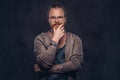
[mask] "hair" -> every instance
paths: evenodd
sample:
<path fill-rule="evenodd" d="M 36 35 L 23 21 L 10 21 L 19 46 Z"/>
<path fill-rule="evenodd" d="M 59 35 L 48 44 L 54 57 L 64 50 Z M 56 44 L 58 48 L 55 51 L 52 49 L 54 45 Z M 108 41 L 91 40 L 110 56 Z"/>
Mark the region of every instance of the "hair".
<path fill-rule="evenodd" d="M 52 5 L 48 8 L 47 15 L 47 19 L 49 16 L 49 12 L 51 8 L 61 8 L 64 12 L 64 17 L 66 17 L 66 12 L 64 6 L 58 3 L 56 3 Z"/>

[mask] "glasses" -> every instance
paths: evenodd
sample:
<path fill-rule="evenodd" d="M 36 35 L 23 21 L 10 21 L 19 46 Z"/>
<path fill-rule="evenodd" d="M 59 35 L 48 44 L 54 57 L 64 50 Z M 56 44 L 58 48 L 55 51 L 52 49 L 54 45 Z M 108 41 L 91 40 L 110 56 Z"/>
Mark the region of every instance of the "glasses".
<path fill-rule="evenodd" d="M 60 16 L 56 17 L 54 16 L 50 16 L 52 17 L 48 17 L 52 20 L 59 19 L 63 19 L 64 17 L 65 16 Z"/>

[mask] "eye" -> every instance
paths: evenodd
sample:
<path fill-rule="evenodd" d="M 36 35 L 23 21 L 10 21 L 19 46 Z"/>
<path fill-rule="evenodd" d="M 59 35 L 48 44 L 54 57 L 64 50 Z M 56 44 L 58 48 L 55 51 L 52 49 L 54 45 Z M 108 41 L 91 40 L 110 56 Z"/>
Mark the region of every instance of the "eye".
<path fill-rule="evenodd" d="M 63 16 L 59 16 L 58 19 L 63 19 L 64 17 Z"/>
<path fill-rule="evenodd" d="M 53 19 L 63 19 L 64 17 L 65 16 L 61 16 L 55 17 L 56 16 L 52 16 L 48 18 Z"/>
<path fill-rule="evenodd" d="M 55 19 L 55 16 L 51 16 L 50 19 Z"/>

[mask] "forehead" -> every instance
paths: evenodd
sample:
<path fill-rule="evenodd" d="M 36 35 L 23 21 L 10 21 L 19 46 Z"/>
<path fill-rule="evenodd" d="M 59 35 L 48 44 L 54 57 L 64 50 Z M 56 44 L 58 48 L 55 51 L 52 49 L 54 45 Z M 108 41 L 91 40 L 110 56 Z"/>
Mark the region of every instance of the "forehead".
<path fill-rule="evenodd" d="M 64 16 L 64 12 L 62 8 L 51 8 L 49 12 L 49 16 Z"/>

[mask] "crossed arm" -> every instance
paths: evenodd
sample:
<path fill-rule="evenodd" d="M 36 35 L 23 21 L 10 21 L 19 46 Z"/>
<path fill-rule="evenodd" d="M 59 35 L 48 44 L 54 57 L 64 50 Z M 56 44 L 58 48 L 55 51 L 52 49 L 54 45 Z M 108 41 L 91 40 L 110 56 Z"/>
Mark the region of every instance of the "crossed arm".
<path fill-rule="evenodd" d="M 54 59 L 55 59 L 56 51 L 57 48 L 54 46 L 50 45 L 46 48 L 43 43 L 42 40 L 41 40 L 38 38 L 35 39 L 35 44 L 34 42 L 35 46 L 34 44 L 35 47 L 34 50 L 35 48 L 37 63 L 39 64 L 35 64 L 34 68 L 36 72 L 37 71 L 43 72 L 46 71 L 54 73 L 62 73 L 71 71 L 75 71 L 79 70 L 80 67 L 82 62 L 83 62 L 83 55 L 82 48 L 82 44 L 81 40 L 77 37 L 76 39 L 75 37 L 75 40 L 73 44 L 73 50 L 72 54 L 69 58 L 69 60 L 61 64 L 53 65 Z"/>

